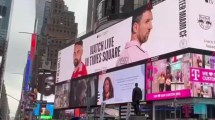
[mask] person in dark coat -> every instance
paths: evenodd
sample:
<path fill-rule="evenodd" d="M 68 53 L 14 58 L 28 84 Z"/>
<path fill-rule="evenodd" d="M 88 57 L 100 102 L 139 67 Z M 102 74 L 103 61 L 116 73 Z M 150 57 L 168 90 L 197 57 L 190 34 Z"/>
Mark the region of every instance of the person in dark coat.
<path fill-rule="evenodd" d="M 134 111 L 136 115 L 140 115 L 140 112 L 139 107 L 140 101 L 142 98 L 142 92 L 140 88 L 138 87 L 138 83 L 135 83 L 135 88 L 133 89 L 132 96 L 132 101 L 133 103 L 132 104 L 134 108 Z"/>

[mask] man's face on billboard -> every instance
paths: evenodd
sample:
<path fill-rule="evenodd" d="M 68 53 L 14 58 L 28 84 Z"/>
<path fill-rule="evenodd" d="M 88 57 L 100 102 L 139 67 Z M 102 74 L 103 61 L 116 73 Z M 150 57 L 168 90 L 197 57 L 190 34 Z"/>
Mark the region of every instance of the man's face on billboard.
<path fill-rule="evenodd" d="M 148 37 L 152 28 L 152 21 L 153 19 L 152 12 L 148 10 L 146 11 L 143 13 L 142 12 L 142 16 L 138 24 L 137 22 L 135 23 L 134 24 L 134 30 L 137 36 L 137 38 L 141 44 L 146 42 L 148 39 Z"/>
<path fill-rule="evenodd" d="M 74 47 L 73 60 L 74 65 L 76 68 L 81 61 L 81 57 L 83 52 L 82 46 L 80 45 L 75 45 Z"/>

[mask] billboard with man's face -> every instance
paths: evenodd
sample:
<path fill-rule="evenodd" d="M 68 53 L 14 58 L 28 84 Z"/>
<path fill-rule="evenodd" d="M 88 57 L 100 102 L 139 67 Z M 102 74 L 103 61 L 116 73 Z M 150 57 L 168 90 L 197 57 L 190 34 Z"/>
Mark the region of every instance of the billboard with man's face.
<path fill-rule="evenodd" d="M 207 50 L 212 50 L 213 46 L 212 41 L 215 37 L 213 24 L 214 18 L 211 16 L 214 12 L 214 5 L 207 3 L 203 0 L 192 1 L 184 0 L 166 0 L 154 5 L 148 4 L 136 10 L 132 13 L 130 17 L 114 25 L 87 38 L 82 40 L 82 43 L 78 43 L 70 46 L 60 51 L 58 57 L 57 78 L 56 82 L 60 82 L 68 80 L 103 70 L 131 63 L 171 52 L 190 47 L 205 49 L 209 42 L 211 47 Z M 200 10 L 201 5 L 205 6 L 203 11 L 197 15 L 196 12 Z M 195 2 L 198 6 L 194 6 L 191 2 Z M 197 29 L 193 29 L 193 26 L 200 27 Z M 195 9 L 199 9 L 193 14 L 192 13 Z M 205 10 L 209 10 L 207 15 Z M 201 42 L 206 44 L 198 44 Z M 190 6 L 188 10 L 189 4 Z M 206 17 L 209 15 L 210 17 Z"/>
<path fill-rule="evenodd" d="M 38 83 L 37 88 L 38 92 L 37 99 L 40 100 L 41 100 L 41 94 L 43 94 L 43 96 L 42 100 L 49 102 L 54 102 L 55 86 L 56 73 L 55 71 L 45 70 L 40 70 L 40 71 L 38 75 Z"/>

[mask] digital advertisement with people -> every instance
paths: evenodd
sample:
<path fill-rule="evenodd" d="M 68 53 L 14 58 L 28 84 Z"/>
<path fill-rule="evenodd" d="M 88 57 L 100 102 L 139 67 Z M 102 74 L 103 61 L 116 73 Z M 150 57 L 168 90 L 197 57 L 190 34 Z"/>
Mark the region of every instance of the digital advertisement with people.
<path fill-rule="evenodd" d="M 121 103 L 132 102 L 132 96 L 133 88 L 135 88 L 135 83 L 137 83 L 142 92 L 142 99 L 140 100 L 144 100 L 145 88 L 145 65 L 143 64 L 144 65 L 140 65 L 133 67 L 127 68 L 125 69 L 112 72 L 104 74 L 99 75 L 98 92 L 98 100 L 99 100 L 97 104 L 100 105 L 101 105 L 102 102 L 105 102 L 107 104 L 112 104 Z M 130 74 L 125 74 L 125 73 L 129 73 Z"/>
<path fill-rule="evenodd" d="M 70 89 L 70 83 L 66 83 L 61 85 L 56 86 L 55 91 L 55 99 L 54 101 L 55 109 L 64 108 L 68 108 L 69 106 Z"/>
<path fill-rule="evenodd" d="M 130 17 L 101 31 L 82 40 L 77 41 L 75 44 L 68 47 L 59 51 L 58 56 L 57 78 L 56 82 L 58 83 L 78 77 L 104 70 L 131 63 L 153 57 L 157 56 L 189 47 L 193 43 L 189 43 L 188 37 L 189 33 L 188 24 L 188 14 L 187 1 L 178 1 L 166 0 L 154 6 L 148 5 L 141 7 L 134 11 Z M 167 15 L 164 17 L 162 16 Z"/>
<path fill-rule="evenodd" d="M 82 79 L 74 81 L 71 81 L 71 90 L 70 95 L 71 93 L 70 102 L 72 107 L 82 107 L 87 106 L 87 102 L 90 105 L 96 105 L 97 103 L 97 99 L 98 83 L 98 77 L 96 76 L 92 76 L 94 77 L 89 77 Z"/>
<path fill-rule="evenodd" d="M 166 59 L 159 60 L 154 62 L 148 63 L 146 67 L 146 90 L 147 88 L 146 100 L 157 100 L 161 99 L 182 98 L 198 97 L 207 98 L 213 98 L 215 97 L 215 93 L 214 86 L 215 88 L 214 75 L 214 56 L 210 56 L 198 54 L 188 53 L 186 54 L 180 55 Z"/>
<path fill-rule="evenodd" d="M 85 38 L 77 41 L 73 44 L 63 49 L 58 52 L 56 84 L 57 84 L 56 91 L 57 91 L 55 101 L 56 109 L 65 107 L 74 108 L 75 114 L 83 107 L 90 105 L 114 104 L 118 104 L 131 102 L 135 110 L 135 114 L 139 114 L 138 111 L 139 101 L 151 101 L 184 98 L 215 98 L 215 56 L 194 53 L 190 52 L 183 52 L 189 48 L 191 52 L 194 48 L 206 50 L 214 50 L 215 29 L 213 23 L 215 19 L 210 12 L 206 13 L 205 9 L 200 13 L 189 14 L 200 6 L 194 6 L 193 1 L 183 0 L 176 1 L 170 0 L 165 0 L 154 6 L 149 4 L 137 9 L 127 18 L 111 26 Z M 69 88 L 64 88 L 70 93 L 60 90 L 61 85 L 68 81 L 71 81 Z M 58 100 L 59 97 L 65 100 L 65 104 Z M 199 4 L 203 1 L 197 0 L 195 4 Z M 87 77 L 95 73 L 98 75 Z M 136 62 L 136 66 L 130 63 Z M 209 9 L 214 10 L 212 6 Z M 200 36 L 198 33 L 202 33 Z M 112 70 L 110 73 L 108 70 Z"/>

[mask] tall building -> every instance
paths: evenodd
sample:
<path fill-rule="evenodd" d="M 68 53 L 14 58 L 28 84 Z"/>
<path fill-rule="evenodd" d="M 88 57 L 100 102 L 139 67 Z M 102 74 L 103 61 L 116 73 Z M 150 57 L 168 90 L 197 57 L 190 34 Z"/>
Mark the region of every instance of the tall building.
<path fill-rule="evenodd" d="M 4 83 L 3 82 L 2 89 L 2 90 L 0 94 L 1 94 L 0 105 L 0 120 L 9 120 L 9 114 L 10 112 L 8 102 L 6 91 Z"/>
<path fill-rule="evenodd" d="M 0 22 L 0 37 L 6 40 L 7 39 L 8 29 L 9 25 L 10 15 L 12 0 L 0 0 L 0 19 L 1 17 Z"/>
<path fill-rule="evenodd" d="M 38 42 L 37 47 L 37 64 L 36 68 L 44 68 L 52 70 L 56 70 L 57 59 L 58 51 L 64 47 L 65 45 L 74 43 L 77 35 L 77 23 L 75 23 L 75 19 L 74 12 L 68 11 L 68 7 L 65 5 L 63 0 L 52 0 L 50 3 L 50 0 L 46 0 L 46 2 L 43 1 L 44 5 L 41 5 L 45 8 L 41 8 L 41 6 L 36 7 L 36 9 L 40 9 L 35 11 L 43 11 L 43 16 L 41 16 L 42 14 L 41 12 L 36 15 L 38 15 L 37 20 L 38 20 L 37 29 L 38 39 L 37 37 Z"/>
<path fill-rule="evenodd" d="M 8 36 L 7 38 L 8 32 L 8 31 L 10 20 L 9 22 L 10 18 L 10 15 L 12 0 L 0 0 L 0 56 L 3 56 L 4 52 L 5 46 L 7 44 Z"/>
<path fill-rule="evenodd" d="M 32 75 L 32 81 L 31 85 L 34 86 L 40 86 L 39 81 L 38 83 L 39 77 L 38 79 L 39 74 L 45 70 L 46 71 L 56 71 L 57 65 L 57 61 L 58 51 L 60 50 L 69 44 L 73 44 L 75 42 L 77 35 L 78 31 L 77 30 L 77 23 L 75 23 L 75 19 L 74 12 L 68 11 L 68 7 L 65 4 L 63 0 L 48 0 L 44 1 L 38 1 L 38 3 L 36 7 L 37 15 L 36 17 L 37 21 L 36 27 L 37 41 L 37 46 L 36 53 L 33 66 L 33 71 L 31 72 L 35 74 Z M 50 96 L 45 96 L 48 97 L 52 97 Z M 40 5 L 40 3 L 42 4 L 44 5 Z M 43 8 L 40 7 L 43 6 Z"/>
<path fill-rule="evenodd" d="M 0 119 L 4 119 L 7 120 L 7 118 L 9 118 L 8 114 L 9 109 L 8 104 L 6 93 L 5 86 L 2 78 L 3 78 L 4 69 L 6 57 L 7 48 L 8 44 L 8 34 L 10 23 L 10 16 L 11 10 L 12 0 L 0 0 L 0 94 L 0 105 L 3 105 L 1 106 L 0 107 L 0 114 L 1 118 Z"/>
<path fill-rule="evenodd" d="M 6 54 L 7 47 L 8 41 L 8 30 L 10 23 L 9 25 L 10 21 L 10 15 L 12 0 L 0 0 L 0 56 L 1 62 L 0 67 L 1 65 L 0 74 L 0 83 L 1 85 L 3 70 L 4 70 L 4 66 Z"/>
<path fill-rule="evenodd" d="M 39 34 L 40 34 L 44 23 L 44 20 L 47 19 L 48 12 L 46 11 L 50 11 L 49 10 L 51 6 L 50 7 L 51 0 L 36 0 L 36 9 L 37 7 L 36 12 L 37 19 L 36 23 L 37 23 L 36 29 L 36 33 Z"/>
<path fill-rule="evenodd" d="M 51 5 L 51 7 L 48 19 L 46 25 L 45 23 L 45 28 L 43 32 L 43 34 L 49 38 L 55 38 L 60 40 L 64 40 L 64 39 L 68 40 L 69 39 L 74 41 L 77 35 L 77 24 L 75 23 L 75 19 L 74 12 L 72 12 L 68 11 L 68 7 L 64 5 L 64 1 L 62 0 L 52 0 Z"/>

